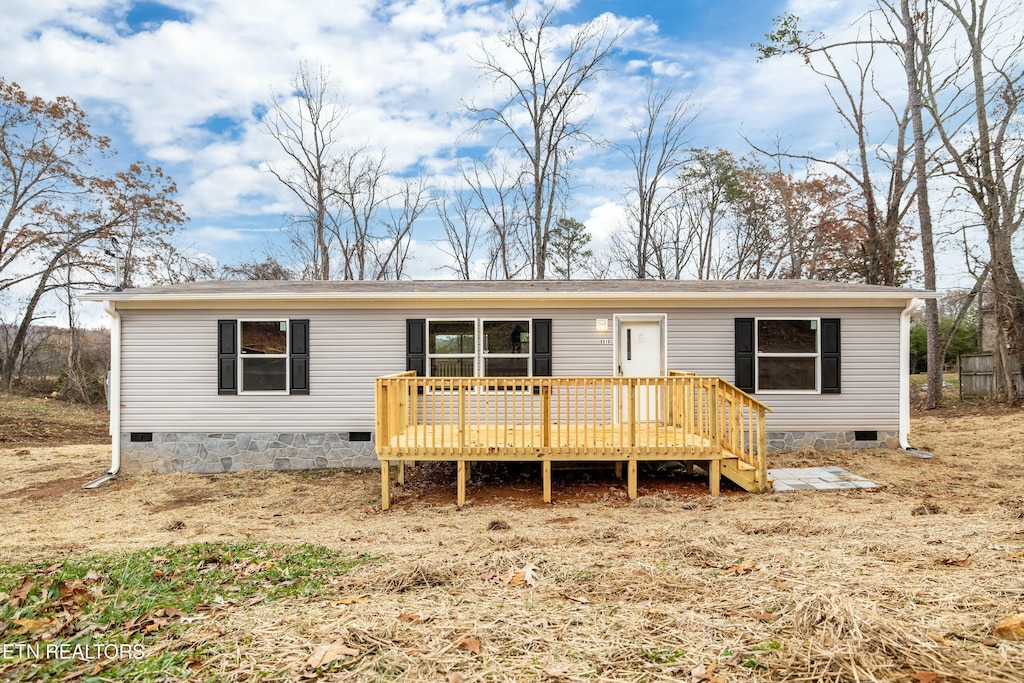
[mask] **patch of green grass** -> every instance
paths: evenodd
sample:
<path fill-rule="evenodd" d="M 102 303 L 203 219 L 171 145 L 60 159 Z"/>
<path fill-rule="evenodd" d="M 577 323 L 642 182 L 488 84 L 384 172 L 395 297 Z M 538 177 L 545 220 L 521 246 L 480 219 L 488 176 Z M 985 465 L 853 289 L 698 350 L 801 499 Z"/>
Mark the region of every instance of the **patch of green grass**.
<path fill-rule="evenodd" d="M 684 657 L 684 653 L 679 652 L 667 649 L 661 650 L 654 650 L 642 649 L 640 655 L 649 661 L 655 663 L 673 663 L 678 661 Z"/>
<path fill-rule="evenodd" d="M 777 641 L 766 641 L 758 645 L 752 647 L 751 649 L 755 651 L 761 651 L 778 650 L 781 648 L 781 644 Z"/>
<path fill-rule="evenodd" d="M 305 544 L 294 547 L 251 543 L 247 544 L 201 544 L 161 547 L 124 554 L 77 558 L 53 565 L 0 564 L 0 591 L 9 596 L 0 603 L 0 622 L 8 625 L 0 636 L 6 657 L 0 661 L 0 679 L 15 681 L 66 676 L 82 670 L 82 680 L 160 680 L 186 677 L 190 669 L 215 650 L 215 645 L 191 647 L 185 652 L 164 648 L 150 657 L 145 652 L 164 635 L 180 633 L 193 622 L 209 618 L 214 609 L 229 609 L 232 605 L 257 600 L 270 601 L 290 595 L 306 598 L 337 594 L 329 580 L 372 558 L 366 555 L 346 556 L 324 547 Z M 128 656 L 110 647 L 120 645 L 139 656 Z M 120 654 L 112 659 L 98 655 L 100 651 Z M 6 656 L 13 648 L 27 656 Z"/>

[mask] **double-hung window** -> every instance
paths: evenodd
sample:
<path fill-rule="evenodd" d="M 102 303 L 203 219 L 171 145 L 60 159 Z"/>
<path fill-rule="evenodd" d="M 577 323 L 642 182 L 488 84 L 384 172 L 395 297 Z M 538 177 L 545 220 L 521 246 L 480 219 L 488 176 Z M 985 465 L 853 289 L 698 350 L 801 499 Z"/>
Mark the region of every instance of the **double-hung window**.
<path fill-rule="evenodd" d="M 262 318 L 258 319 L 233 319 L 217 320 L 218 344 L 218 369 L 217 373 L 218 393 L 222 395 L 249 394 L 283 394 L 302 395 L 309 394 L 309 319 Z"/>
<path fill-rule="evenodd" d="M 240 320 L 238 325 L 240 365 L 240 389 L 241 393 L 260 392 L 288 392 L 288 320 Z"/>
<path fill-rule="evenodd" d="M 756 319 L 756 391 L 761 392 L 819 392 L 819 363 L 820 349 L 819 336 L 820 322 L 818 318 L 808 319 Z"/>
<path fill-rule="evenodd" d="M 427 375 L 435 377 L 514 377 L 531 376 L 531 319 L 501 320 L 473 320 L 427 320 Z"/>

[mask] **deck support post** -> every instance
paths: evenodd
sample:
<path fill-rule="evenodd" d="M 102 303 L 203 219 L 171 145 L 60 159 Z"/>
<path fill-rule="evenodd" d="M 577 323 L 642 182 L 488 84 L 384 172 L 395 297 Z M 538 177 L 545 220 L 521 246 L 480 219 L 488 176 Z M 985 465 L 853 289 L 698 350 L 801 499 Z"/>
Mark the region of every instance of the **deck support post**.
<path fill-rule="evenodd" d="M 404 460 L 399 460 L 398 465 L 398 474 L 397 478 L 398 484 L 404 486 L 405 484 L 405 472 L 406 464 Z"/>
<path fill-rule="evenodd" d="M 636 499 L 638 496 L 638 463 L 636 459 L 630 459 L 628 462 L 627 489 L 628 496 L 630 500 Z"/>
<path fill-rule="evenodd" d="M 693 476 L 694 472 L 694 465 L 692 461 L 687 460 L 684 465 L 686 476 Z"/>
<path fill-rule="evenodd" d="M 382 510 L 388 510 L 391 506 L 390 483 L 390 461 L 384 459 L 381 463 L 381 478 L 382 506 Z"/>
<path fill-rule="evenodd" d="M 711 460 L 709 464 L 709 484 L 711 496 L 716 497 L 720 496 L 721 468 L 721 460 L 717 458 Z"/>
<path fill-rule="evenodd" d="M 547 503 L 551 503 L 552 499 L 552 463 L 549 459 L 542 461 L 543 502 Z"/>
<path fill-rule="evenodd" d="M 465 504 L 466 496 L 466 486 L 467 462 L 464 460 L 457 460 L 457 504 L 460 508 Z"/>
<path fill-rule="evenodd" d="M 622 461 L 615 461 L 615 475 L 616 479 L 621 480 L 623 479 L 623 465 Z"/>

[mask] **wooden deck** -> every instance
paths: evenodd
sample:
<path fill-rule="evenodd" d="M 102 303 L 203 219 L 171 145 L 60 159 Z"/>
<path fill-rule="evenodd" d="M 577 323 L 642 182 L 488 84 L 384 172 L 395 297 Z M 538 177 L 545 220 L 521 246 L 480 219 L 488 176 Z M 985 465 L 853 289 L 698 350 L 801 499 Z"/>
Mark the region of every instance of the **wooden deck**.
<path fill-rule="evenodd" d="M 399 477 L 404 477 L 404 463 L 425 460 L 457 462 L 457 501 L 463 504 L 470 463 L 490 461 L 539 461 L 542 465 L 545 501 L 551 501 L 551 462 L 603 461 L 627 466 L 629 496 L 636 498 L 638 461 L 676 460 L 701 463 L 708 469 L 711 492 L 717 496 L 722 474 L 750 491 L 761 492 L 771 488 L 767 475 L 765 412 L 770 409 L 720 378 L 673 372 L 668 377 L 540 378 L 423 378 L 405 372 L 376 380 L 377 452 L 382 465 L 382 505 L 390 508 L 390 464 L 399 464 Z"/>

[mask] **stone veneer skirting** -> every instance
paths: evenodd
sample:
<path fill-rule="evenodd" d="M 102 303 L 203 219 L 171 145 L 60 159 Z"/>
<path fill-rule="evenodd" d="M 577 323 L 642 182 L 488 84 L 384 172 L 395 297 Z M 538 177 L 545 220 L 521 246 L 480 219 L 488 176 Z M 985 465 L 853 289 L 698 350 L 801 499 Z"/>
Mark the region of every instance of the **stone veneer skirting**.
<path fill-rule="evenodd" d="M 131 441 L 129 433 L 121 433 L 121 462 L 123 471 L 155 470 L 161 472 L 219 473 L 246 469 L 263 470 L 311 469 L 332 467 L 363 468 L 380 467 L 372 441 L 349 441 L 349 432 L 333 433 L 152 433 L 152 441 Z"/>
<path fill-rule="evenodd" d="M 155 470 L 161 472 L 219 473 L 248 469 L 269 469 L 280 470 L 336 467 L 355 468 L 378 468 L 379 464 L 372 441 L 349 441 L 349 433 L 152 433 L 152 441 L 131 441 L 129 432 L 121 435 L 121 465 L 123 471 Z M 898 448 L 898 434 L 894 432 L 877 432 L 878 439 L 870 441 L 856 440 L 854 432 L 767 432 L 769 451 L 792 450 L 807 446 L 817 449 L 852 448 Z"/>
<path fill-rule="evenodd" d="M 899 448 L 899 441 L 898 432 L 890 432 L 878 431 L 876 440 L 856 440 L 856 431 L 830 432 L 767 432 L 768 451 L 789 451 L 808 446 L 817 450 L 828 449 L 871 448 Z"/>

